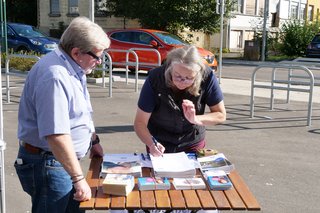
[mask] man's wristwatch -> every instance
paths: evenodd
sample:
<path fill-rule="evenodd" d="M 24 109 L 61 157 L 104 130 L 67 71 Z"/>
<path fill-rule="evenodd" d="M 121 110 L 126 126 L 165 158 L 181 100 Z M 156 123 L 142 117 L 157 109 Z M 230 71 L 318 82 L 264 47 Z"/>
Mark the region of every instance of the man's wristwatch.
<path fill-rule="evenodd" d="M 96 139 L 92 141 L 92 146 L 96 144 L 100 143 L 100 140 L 98 135 L 96 135 Z"/>

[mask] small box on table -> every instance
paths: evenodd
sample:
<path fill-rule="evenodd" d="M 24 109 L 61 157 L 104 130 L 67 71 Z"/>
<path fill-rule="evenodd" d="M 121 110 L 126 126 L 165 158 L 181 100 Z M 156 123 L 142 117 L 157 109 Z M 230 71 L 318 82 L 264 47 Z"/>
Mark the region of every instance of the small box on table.
<path fill-rule="evenodd" d="M 130 175 L 118 174 L 107 174 L 104 180 L 102 185 L 103 191 L 103 193 L 108 194 L 116 195 L 127 196 L 133 189 L 135 184 L 134 181 L 134 176 Z"/>

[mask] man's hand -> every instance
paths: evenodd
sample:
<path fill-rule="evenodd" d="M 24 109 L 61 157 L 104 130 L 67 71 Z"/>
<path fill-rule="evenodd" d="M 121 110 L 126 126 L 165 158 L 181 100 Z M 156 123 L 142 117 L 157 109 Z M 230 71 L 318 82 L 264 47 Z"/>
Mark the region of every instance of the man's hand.
<path fill-rule="evenodd" d="M 91 189 L 85 179 L 83 179 L 75 183 L 74 184 L 75 191 L 74 196 L 74 200 L 81 201 L 85 201 L 90 200 L 92 195 L 91 193 Z"/>
<path fill-rule="evenodd" d="M 103 157 L 103 149 L 101 145 L 100 144 L 96 144 L 92 146 L 90 152 L 90 158 L 91 158 L 95 156 L 99 157 Z"/>

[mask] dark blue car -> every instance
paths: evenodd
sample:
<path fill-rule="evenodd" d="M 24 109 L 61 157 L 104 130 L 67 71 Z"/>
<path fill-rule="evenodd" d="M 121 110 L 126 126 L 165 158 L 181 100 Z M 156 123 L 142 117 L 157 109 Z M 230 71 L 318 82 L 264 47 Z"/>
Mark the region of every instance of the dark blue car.
<path fill-rule="evenodd" d="M 315 35 L 314 37 L 308 46 L 306 50 L 306 56 L 309 57 L 319 57 L 320 59 L 320 34 Z"/>
<path fill-rule="evenodd" d="M 8 50 L 13 49 L 14 52 L 25 51 L 33 51 L 38 53 L 45 54 L 57 48 L 59 41 L 58 39 L 52 38 L 45 35 L 36 28 L 30 25 L 23 24 L 17 23 L 7 23 L 7 34 Z"/>

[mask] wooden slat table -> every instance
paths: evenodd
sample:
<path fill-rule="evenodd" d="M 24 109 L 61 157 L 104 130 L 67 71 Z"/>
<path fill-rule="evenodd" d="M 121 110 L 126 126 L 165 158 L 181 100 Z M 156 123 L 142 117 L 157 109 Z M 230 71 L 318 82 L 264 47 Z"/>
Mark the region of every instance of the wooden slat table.
<path fill-rule="evenodd" d="M 262 209 L 259 204 L 240 175 L 236 171 L 230 172 L 229 177 L 233 184 L 233 188 L 225 191 L 216 191 L 208 189 L 198 190 L 175 190 L 171 184 L 171 190 L 138 191 L 137 183 L 131 193 L 127 197 L 123 196 L 116 196 L 104 194 L 102 191 L 102 179 L 99 178 L 100 168 L 102 162 L 102 158 L 92 158 L 89 169 L 86 177 L 87 181 L 91 188 L 92 192 L 92 199 L 81 203 L 80 208 L 84 210 L 106 210 L 110 209 L 119 210 L 123 209 L 132 210 L 142 209 L 147 210 L 161 209 L 162 210 L 184 210 L 182 209 L 197 210 L 201 209 L 208 210 L 254 210 L 258 211 Z M 142 176 L 152 176 L 151 168 L 143 168 Z M 197 171 L 197 176 L 201 176 L 201 172 Z"/>

